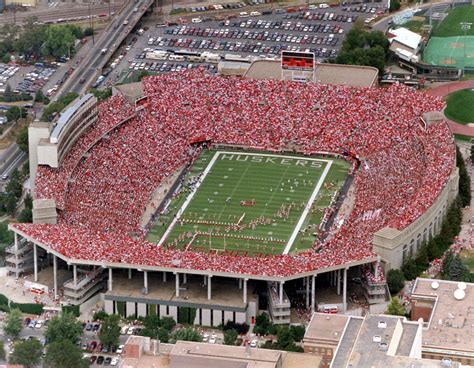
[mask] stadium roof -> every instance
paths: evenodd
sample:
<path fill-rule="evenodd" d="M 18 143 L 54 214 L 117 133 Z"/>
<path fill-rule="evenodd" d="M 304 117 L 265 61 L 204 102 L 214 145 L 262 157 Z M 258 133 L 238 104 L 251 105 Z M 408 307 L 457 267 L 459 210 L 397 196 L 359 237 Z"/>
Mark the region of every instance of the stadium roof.
<path fill-rule="evenodd" d="M 315 76 L 315 80 L 319 83 L 327 84 L 344 85 L 358 87 L 371 87 L 377 85 L 378 71 L 376 68 L 368 66 L 333 64 L 321 63 L 316 65 Z M 243 76 L 250 79 L 281 79 L 281 69 L 280 60 L 258 60 L 253 62 L 247 72 Z"/>

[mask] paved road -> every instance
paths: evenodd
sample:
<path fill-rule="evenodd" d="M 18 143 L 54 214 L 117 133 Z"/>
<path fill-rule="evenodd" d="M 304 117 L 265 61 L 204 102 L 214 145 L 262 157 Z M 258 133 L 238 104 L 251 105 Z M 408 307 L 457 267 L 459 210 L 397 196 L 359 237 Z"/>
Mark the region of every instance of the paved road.
<path fill-rule="evenodd" d="M 151 0 L 140 0 L 137 4 L 132 1 L 128 1 L 105 30 L 90 51 L 80 62 L 79 66 L 68 80 L 62 87 L 56 96 L 61 95 L 61 92 L 70 92 L 83 93 L 87 88 L 100 74 L 102 68 L 111 55 L 122 41 L 129 33 L 135 24 L 139 21 L 143 14 L 145 9 L 151 4 Z M 104 49 L 108 49 L 105 55 L 100 51 Z M 136 7 L 140 8 L 138 12 L 133 12 Z M 125 26 L 124 22 L 129 22 Z"/>
<path fill-rule="evenodd" d="M 34 9 L 24 12 L 16 12 L 16 23 L 22 23 L 29 17 L 33 16 L 37 17 L 39 21 L 45 21 L 70 18 L 72 17 L 89 16 L 89 10 L 87 6 L 83 5 L 79 5 L 67 4 L 67 6 L 60 6 L 56 8 L 46 8 Z M 109 5 L 91 5 L 91 15 L 108 14 L 109 12 Z M 13 23 L 15 18 L 12 13 L 4 13 L 0 19 L 0 24 Z M 116 11 L 122 6 L 122 2 L 117 2 L 110 8 L 111 12 Z"/>
<path fill-rule="evenodd" d="M 14 143 L 0 155 L 0 189 L 3 190 L 3 188 L 6 183 L 7 179 L 4 179 L 4 177 L 9 176 L 15 169 L 20 167 L 27 159 L 27 155 Z"/>

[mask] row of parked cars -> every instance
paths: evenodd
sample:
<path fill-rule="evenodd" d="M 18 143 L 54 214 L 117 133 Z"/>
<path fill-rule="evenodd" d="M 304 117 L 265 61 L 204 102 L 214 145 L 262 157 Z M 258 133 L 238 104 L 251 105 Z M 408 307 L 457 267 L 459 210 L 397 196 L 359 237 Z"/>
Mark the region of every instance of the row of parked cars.
<path fill-rule="evenodd" d="M 16 90 L 19 92 L 34 93 L 43 88 L 44 86 L 55 72 L 55 69 L 47 67 L 45 68 L 38 68 L 26 74 L 23 80 L 19 84 Z"/>
<path fill-rule="evenodd" d="M 113 366 L 117 366 L 119 362 L 119 358 L 117 357 L 111 357 L 109 356 L 105 357 L 101 355 L 97 356 L 93 354 L 90 358 L 90 363 L 91 365 L 96 364 L 96 365 Z"/>
<path fill-rule="evenodd" d="M 17 73 L 19 69 L 20 68 L 16 66 L 12 66 L 5 64 L 1 64 L 0 62 L 0 87 L 4 87 L 9 79 Z"/>
<path fill-rule="evenodd" d="M 231 22 L 229 19 L 220 23 L 220 25 L 224 26 L 228 26 L 242 28 L 251 28 L 271 30 L 283 30 L 287 31 L 308 32 L 324 32 L 323 29 L 326 29 L 330 32 L 338 32 L 342 28 L 341 26 L 328 23 L 316 23 L 312 22 L 308 23 L 288 21 L 252 20 L 248 20 L 244 22 Z"/>
<path fill-rule="evenodd" d="M 24 319 L 24 326 L 29 328 L 32 329 L 40 329 L 44 326 L 47 326 L 48 322 L 48 320 L 41 320 L 43 319 L 35 320 L 28 317 Z"/>
<path fill-rule="evenodd" d="M 145 70 L 158 73 L 177 72 L 195 68 L 200 67 L 211 72 L 216 72 L 218 68 L 211 64 L 202 64 L 187 62 L 150 62 L 143 62 L 135 61 L 130 64 L 129 68 L 135 70 Z"/>

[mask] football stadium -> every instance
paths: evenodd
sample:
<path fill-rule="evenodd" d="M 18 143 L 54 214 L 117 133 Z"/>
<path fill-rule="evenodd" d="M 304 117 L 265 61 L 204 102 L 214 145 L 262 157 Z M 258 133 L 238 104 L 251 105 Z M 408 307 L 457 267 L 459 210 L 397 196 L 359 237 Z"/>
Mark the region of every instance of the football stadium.
<path fill-rule="evenodd" d="M 321 84 L 217 77 L 196 70 L 144 78 L 141 84 L 143 95 L 133 101 L 116 90 L 112 98 L 99 102 L 90 94 L 80 97 L 65 110 L 54 125 L 38 122 L 29 127 L 30 167 L 33 184 L 33 224 L 9 224 L 16 237 L 7 268 L 17 275 L 31 272 L 38 283 L 42 272 L 54 272 L 52 290 L 62 303 L 77 304 L 102 298 L 106 311 L 131 316 L 170 315 L 178 321 L 217 326 L 228 320 L 250 323 L 261 309 L 267 309 L 275 323 L 292 322 L 292 308 L 302 319 L 316 309 L 348 309 L 351 279 L 362 280 L 360 292 L 370 306 L 386 303 L 388 293 L 383 273 L 397 267 L 439 231 L 444 215 L 457 193 L 458 178 L 453 137 L 441 113 L 444 101 L 399 84 L 383 89 Z M 57 272 L 64 272 L 68 279 L 60 285 Z"/>

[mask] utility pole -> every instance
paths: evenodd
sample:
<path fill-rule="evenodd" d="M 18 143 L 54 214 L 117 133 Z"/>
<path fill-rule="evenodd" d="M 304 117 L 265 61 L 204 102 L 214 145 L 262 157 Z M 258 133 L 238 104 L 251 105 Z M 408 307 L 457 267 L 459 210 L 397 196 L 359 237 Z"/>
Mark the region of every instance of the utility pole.
<path fill-rule="evenodd" d="M 472 23 L 468 22 L 460 22 L 461 28 L 464 32 L 464 47 L 463 66 L 463 77 L 465 74 L 466 65 L 465 67 L 466 61 L 466 50 L 467 36 L 467 32 L 471 29 Z"/>

